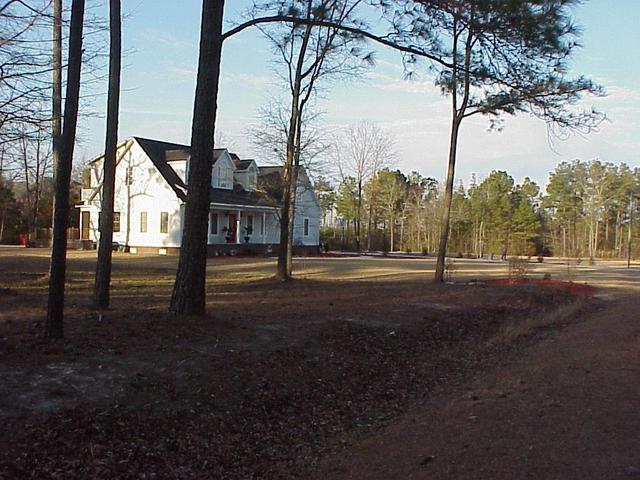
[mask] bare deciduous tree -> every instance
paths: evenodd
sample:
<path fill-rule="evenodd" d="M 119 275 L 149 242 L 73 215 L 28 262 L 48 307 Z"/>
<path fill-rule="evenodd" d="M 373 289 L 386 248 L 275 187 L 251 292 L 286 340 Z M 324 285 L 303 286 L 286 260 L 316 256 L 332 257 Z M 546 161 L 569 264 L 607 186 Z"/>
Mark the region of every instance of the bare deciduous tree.
<path fill-rule="evenodd" d="M 333 78 L 357 75 L 367 61 L 371 62 L 371 55 L 361 52 L 359 45 L 362 41 L 361 37 L 340 29 L 341 25 L 356 25 L 353 13 L 363 0 L 273 0 L 265 2 L 255 2 L 253 15 L 285 11 L 291 15 L 309 21 L 306 25 L 293 24 L 278 24 L 259 27 L 270 41 L 277 58 L 277 64 L 281 64 L 284 70 L 275 70 L 288 87 L 290 106 L 288 114 L 283 116 L 286 135 L 283 176 L 282 208 L 280 218 L 280 242 L 278 254 L 277 278 L 283 281 L 290 280 L 292 272 L 293 233 L 298 178 L 303 140 L 302 135 L 305 129 L 306 111 L 312 101 L 321 81 Z M 314 25 L 318 21 L 329 21 L 336 26 L 328 27 Z"/>
<path fill-rule="evenodd" d="M 63 332 L 64 295 L 66 272 L 67 231 L 69 212 L 69 196 L 72 162 L 75 143 L 79 98 L 82 60 L 82 51 L 84 9 L 85 5 L 84 0 L 73 0 L 70 29 L 66 95 L 63 120 L 63 131 L 61 141 L 61 153 L 58 165 L 55 168 L 55 188 L 52 249 L 49 276 L 48 307 L 45 328 L 45 337 L 50 338 L 62 338 Z"/>
<path fill-rule="evenodd" d="M 107 308 L 109 305 L 112 257 L 116 160 L 120 88 L 121 52 L 121 11 L 120 0 L 110 0 L 110 48 L 108 102 L 106 127 L 105 154 L 103 164 L 103 177 L 100 228 L 100 235 L 96 273 L 94 297 L 95 306 L 99 308 Z"/>
<path fill-rule="evenodd" d="M 334 148 L 338 171 L 343 182 L 349 177 L 355 179 L 356 187 L 356 199 L 354 224 L 356 248 L 360 250 L 362 245 L 361 226 L 363 214 L 363 205 L 364 187 L 368 181 L 384 168 L 392 166 L 394 155 L 394 141 L 392 137 L 381 129 L 378 125 L 368 122 L 364 122 L 351 126 L 342 134 L 338 136 Z"/>

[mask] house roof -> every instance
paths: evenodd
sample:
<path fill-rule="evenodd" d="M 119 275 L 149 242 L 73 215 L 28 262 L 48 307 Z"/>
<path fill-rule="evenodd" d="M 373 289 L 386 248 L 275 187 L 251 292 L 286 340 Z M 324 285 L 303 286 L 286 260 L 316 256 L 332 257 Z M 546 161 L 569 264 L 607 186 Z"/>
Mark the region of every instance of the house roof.
<path fill-rule="evenodd" d="M 233 158 L 236 169 L 242 171 L 247 170 L 254 161 L 254 160 L 247 159 L 249 160 L 243 160 L 237 157 L 238 156 L 234 154 L 232 155 L 236 157 L 234 158 Z"/>
<path fill-rule="evenodd" d="M 166 162 L 166 151 L 189 150 L 190 146 L 173 143 L 154 140 L 138 137 L 132 137 L 137 142 L 154 164 L 163 177 L 181 200 L 186 200 L 186 186 L 182 180 L 171 166 Z"/>
<path fill-rule="evenodd" d="M 278 207 L 279 203 L 276 198 L 261 190 L 253 191 L 247 191 L 243 189 L 238 185 L 235 185 L 233 190 L 220 189 L 214 188 L 211 189 L 210 198 L 211 203 L 230 205 L 238 205 L 260 207 Z"/>
<path fill-rule="evenodd" d="M 241 186 L 236 184 L 232 190 L 211 188 L 210 198 L 212 203 L 234 205 L 241 205 L 265 207 L 275 207 L 279 205 L 282 193 L 281 167 L 259 167 L 258 182 L 258 190 L 253 192 L 244 190 Z M 172 153 L 167 160 L 167 152 L 184 151 L 189 151 L 190 147 L 186 145 L 160 141 L 138 137 L 133 137 L 151 160 L 172 189 L 181 200 L 186 200 L 186 186 L 182 180 L 167 162 L 173 160 Z M 235 154 L 230 154 L 238 170 L 245 170 L 255 161 L 251 160 L 242 160 Z M 226 149 L 214 149 L 214 164 L 226 150 Z"/>

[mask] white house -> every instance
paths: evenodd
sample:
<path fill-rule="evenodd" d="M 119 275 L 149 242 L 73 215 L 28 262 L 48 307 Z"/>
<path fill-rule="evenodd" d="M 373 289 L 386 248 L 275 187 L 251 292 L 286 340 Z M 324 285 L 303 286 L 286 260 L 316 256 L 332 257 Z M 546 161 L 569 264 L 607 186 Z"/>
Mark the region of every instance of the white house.
<path fill-rule="evenodd" d="M 187 177 L 189 173 L 190 146 L 135 137 L 131 137 L 118 146 L 116 172 L 113 240 L 133 253 L 140 252 L 170 253 L 180 247 L 181 241 Z M 279 242 L 279 216 L 281 201 L 282 167 L 259 167 L 254 160 L 244 160 L 225 149 L 217 149 L 212 153 L 213 161 L 208 243 L 210 255 L 240 251 L 244 247 L 256 251 L 276 250 Z M 299 250 L 317 250 L 319 245 L 319 228 L 321 209 L 306 173 L 301 169 L 298 183 L 293 238 L 294 246 Z M 103 156 L 91 161 L 84 175 L 80 211 L 81 239 L 87 244 L 94 244 L 99 238 L 98 226 L 102 192 Z"/>

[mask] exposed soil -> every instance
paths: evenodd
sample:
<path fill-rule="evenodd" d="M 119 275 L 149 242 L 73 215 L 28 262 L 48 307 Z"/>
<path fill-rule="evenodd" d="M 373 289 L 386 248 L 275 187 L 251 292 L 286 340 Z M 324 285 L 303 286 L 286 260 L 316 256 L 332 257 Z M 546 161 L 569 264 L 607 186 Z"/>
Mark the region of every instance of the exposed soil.
<path fill-rule="evenodd" d="M 209 318 L 178 321 L 165 313 L 171 284 L 171 268 L 133 259 L 120 265 L 114 278 L 113 310 L 95 313 L 90 306 L 91 260 L 71 260 L 65 341 L 48 343 L 40 340 L 44 310 L 46 258 L 19 259 L 0 257 L 4 277 L 0 282 L 0 424 L 0 478 L 309 478 L 324 457 L 322 468 L 332 479 L 340 472 L 351 472 L 340 456 L 385 426 L 392 428 L 401 417 L 471 380 L 478 372 L 496 368 L 522 346 L 533 344 L 571 321 L 586 304 L 572 294 L 543 286 L 434 285 L 426 278 L 414 275 L 381 279 L 373 275 L 361 281 L 318 277 L 284 286 L 254 272 L 263 265 L 228 261 L 241 274 L 222 276 L 215 268 L 209 279 Z"/>
<path fill-rule="evenodd" d="M 580 321 L 520 351 L 505 363 L 476 375 L 473 380 L 435 396 L 405 414 L 382 430 L 325 459 L 315 478 L 348 479 L 518 479 L 522 478 L 567 480 L 640 478 L 640 388 L 637 381 L 640 368 L 640 299 L 628 298 L 594 312 L 580 314 Z"/>

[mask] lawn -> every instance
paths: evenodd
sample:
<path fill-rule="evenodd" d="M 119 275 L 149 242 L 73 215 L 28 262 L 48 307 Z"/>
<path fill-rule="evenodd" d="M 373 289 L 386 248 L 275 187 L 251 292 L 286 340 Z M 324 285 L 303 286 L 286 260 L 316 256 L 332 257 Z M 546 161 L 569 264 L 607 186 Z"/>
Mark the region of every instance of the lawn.
<path fill-rule="evenodd" d="M 273 280 L 274 260 L 263 258 L 218 258 L 208 262 L 207 318 L 176 319 L 166 313 L 176 258 L 115 254 L 112 308 L 104 313 L 92 310 L 90 300 L 96 252 L 70 252 L 65 341 L 45 342 L 41 338 L 46 302 L 47 251 L 0 247 L 0 419 L 4 426 L 0 435 L 0 478 L 224 478 L 304 478 L 328 452 L 339 450 L 428 398 L 436 390 L 461 381 L 554 326 L 567 322 L 585 302 L 553 289 L 529 286 L 488 286 L 466 281 L 488 275 L 505 276 L 506 266 L 496 263 L 461 263 L 454 276 L 456 284 L 432 284 L 433 259 L 359 258 L 309 258 L 296 260 L 297 279 L 286 286 Z"/>

